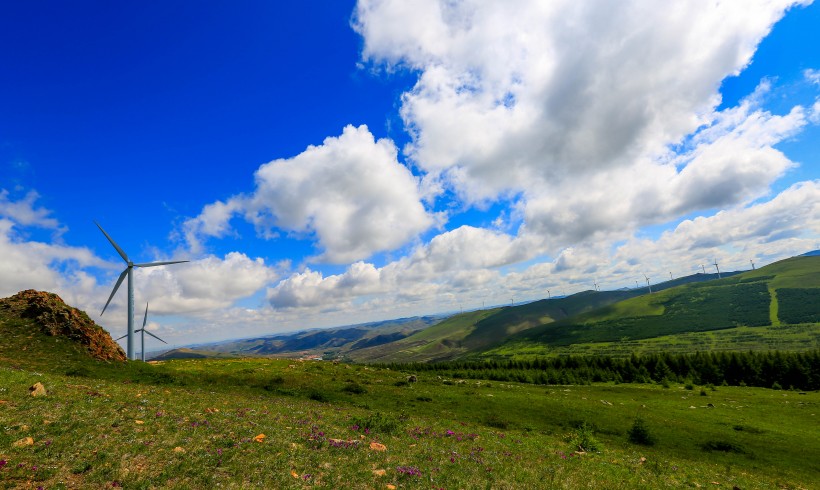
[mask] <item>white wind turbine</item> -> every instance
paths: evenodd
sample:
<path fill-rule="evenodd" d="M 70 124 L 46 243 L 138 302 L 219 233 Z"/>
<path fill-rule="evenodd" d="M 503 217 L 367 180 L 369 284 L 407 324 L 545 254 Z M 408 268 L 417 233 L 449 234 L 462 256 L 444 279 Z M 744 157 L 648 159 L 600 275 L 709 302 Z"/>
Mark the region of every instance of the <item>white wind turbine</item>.
<path fill-rule="evenodd" d="M 127 337 L 127 356 L 130 361 L 134 359 L 134 303 L 133 270 L 134 267 L 150 267 L 188 262 L 189 261 L 167 261 L 135 264 L 129 259 L 127 255 L 99 224 L 95 220 L 95 223 L 126 263 L 127 267 L 120 275 L 101 313 L 101 317 L 126 276 L 128 277 L 127 326 L 128 324 Z"/>
<path fill-rule="evenodd" d="M 141 332 L 141 360 L 145 363 L 145 348 L 144 337 L 146 333 L 151 336 L 162 342 L 167 344 L 167 342 L 152 333 L 147 331 L 146 327 L 147 319 L 148 307 L 148 303 L 146 303 L 146 308 L 143 321 L 142 328 L 135 330 L 135 332 Z M 127 336 L 126 334 L 117 339 L 117 341 Z"/>

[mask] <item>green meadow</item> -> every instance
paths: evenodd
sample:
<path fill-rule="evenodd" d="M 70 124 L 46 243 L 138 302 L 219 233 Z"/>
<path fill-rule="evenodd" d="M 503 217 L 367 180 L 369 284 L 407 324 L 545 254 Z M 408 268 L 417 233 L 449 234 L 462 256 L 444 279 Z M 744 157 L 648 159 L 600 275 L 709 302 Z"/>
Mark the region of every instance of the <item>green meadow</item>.
<path fill-rule="evenodd" d="M 814 488 L 820 474 L 819 394 L 756 388 L 639 384 L 598 384 L 578 386 L 542 386 L 447 378 L 426 372 L 417 374 L 417 382 L 408 381 L 409 372 L 342 363 L 254 359 L 250 360 L 178 360 L 152 365 L 135 362 L 115 366 L 91 361 L 60 371 L 33 370 L 26 362 L 0 368 L 0 488 L 493 488 Z M 41 397 L 29 397 L 28 387 L 40 381 L 50 393 Z M 637 419 L 642 421 L 642 443 L 629 441 Z"/>

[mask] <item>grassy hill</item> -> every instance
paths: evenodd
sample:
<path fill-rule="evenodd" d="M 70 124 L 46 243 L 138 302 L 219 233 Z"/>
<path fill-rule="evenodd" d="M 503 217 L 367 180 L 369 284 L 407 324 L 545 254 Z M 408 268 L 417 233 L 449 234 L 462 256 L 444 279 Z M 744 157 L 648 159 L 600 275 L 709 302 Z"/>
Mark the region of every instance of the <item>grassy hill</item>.
<path fill-rule="evenodd" d="M 512 335 L 546 323 L 569 317 L 640 294 L 640 290 L 625 290 L 600 292 L 586 291 L 568 297 L 537 301 L 523 305 L 482 310 L 458 314 L 422 331 L 395 342 L 388 343 L 377 347 L 355 350 L 348 353 L 348 357 L 356 361 L 379 362 L 386 361 L 397 362 L 438 361 L 451 359 L 487 348 Z"/>
<path fill-rule="evenodd" d="M 652 285 L 652 295 L 647 288 L 612 291 L 587 291 L 563 298 L 542 300 L 524 305 L 471 312 L 453 316 L 434 326 L 395 342 L 348 352 L 346 357 L 361 362 L 429 362 L 478 357 L 526 357 L 574 353 L 628 355 L 634 351 L 649 352 L 678 347 L 684 350 L 696 345 L 703 348 L 737 349 L 731 345 L 738 341 L 743 347 L 801 349 L 820 347 L 820 329 L 792 328 L 749 332 L 747 327 L 790 326 L 818 322 L 820 298 L 816 297 L 820 274 L 819 257 L 797 257 L 753 271 L 724 273 L 719 280 L 717 274 L 696 274 Z M 739 330 L 722 334 L 707 333 L 733 328 Z"/>
<path fill-rule="evenodd" d="M 717 341 L 727 349 L 750 348 L 810 349 L 820 347 L 820 329 L 817 324 L 820 320 L 820 257 L 801 257 L 784 260 L 756 270 L 713 281 L 689 284 L 629 299 L 586 313 L 540 326 L 510 337 L 505 343 L 483 353 L 483 357 L 584 353 L 629 354 L 636 351 L 666 350 L 698 348 L 707 349 Z M 741 341 L 746 343 L 732 346 L 732 340 Z M 751 339 L 759 341 L 755 346 Z"/>

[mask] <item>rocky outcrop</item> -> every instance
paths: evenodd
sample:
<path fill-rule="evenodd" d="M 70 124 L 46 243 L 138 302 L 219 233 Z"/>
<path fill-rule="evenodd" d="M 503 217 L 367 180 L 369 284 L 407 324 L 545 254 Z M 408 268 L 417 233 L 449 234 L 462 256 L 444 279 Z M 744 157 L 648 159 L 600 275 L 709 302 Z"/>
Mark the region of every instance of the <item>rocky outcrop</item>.
<path fill-rule="evenodd" d="M 126 358 L 124 351 L 115 343 L 107 332 L 93 321 L 86 313 L 68 305 L 57 295 L 53 293 L 30 290 L 25 290 L 7 298 L 0 299 L 0 308 L 23 319 L 32 319 L 46 335 L 65 337 L 87 349 L 91 356 L 102 361 L 119 361 L 124 362 Z"/>

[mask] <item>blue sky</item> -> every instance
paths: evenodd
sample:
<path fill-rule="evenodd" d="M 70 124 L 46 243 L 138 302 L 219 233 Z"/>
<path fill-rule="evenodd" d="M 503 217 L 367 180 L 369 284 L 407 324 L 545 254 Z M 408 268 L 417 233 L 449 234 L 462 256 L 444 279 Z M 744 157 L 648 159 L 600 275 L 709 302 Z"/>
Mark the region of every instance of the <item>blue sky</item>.
<path fill-rule="evenodd" d="M 697 272 L 700 264 L 717 260 L 727 269 L 759 265 L 820 247 L 820 102 L 820 6 L 803 2 L 689 3 L 672 12 L 654 2 L 572 2 L 499 4 L 426 0 L 409 6 L 399 1 L 321 1 L 192 5 L 188 3 L 6 2 L 0 10 L 0 296 L 31 288 L 54 291 L 88 312 L 117 337 L 125 331 L 124 290 L 102 318 L 97 317 L 121 268 L 118 257 L 93 224 L 96 219 L 136 261 L 190 259 L 191 264 L 140 271 L 136 279 L 137 303 L 152 302 L 152 330 L 176 344 L 449 311 L 546 297 L 547 293 L 631 286 L 646 273 L 654 280 Z"/>

